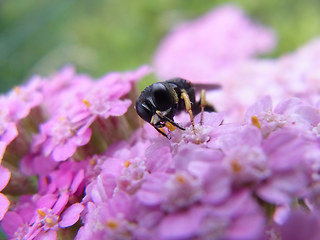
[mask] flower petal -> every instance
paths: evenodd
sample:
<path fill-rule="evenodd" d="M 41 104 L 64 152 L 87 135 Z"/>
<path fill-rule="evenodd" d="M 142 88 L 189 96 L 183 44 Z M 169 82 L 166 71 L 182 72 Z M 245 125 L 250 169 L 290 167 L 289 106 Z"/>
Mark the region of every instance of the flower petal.
<path fill-rule="evenodd" d="M 63 161 L 72 156 L 76 150 L 77 146 L 72 141 L 68 141 L 64 144 L 63 144 L 56 146 L 56 147 L 53 152 L 53 158 L 57 161 Z"/>
<path fill-rule="evenodd" d="M 205 213 L 204 209 L 200 208 L 193 208 L 187 211 L 169 215 L 162 220 L 159 227 L 159 233 L 163 239 L 193 239 L 194 235 L 197 231 L 200 223 Z"/>
<path fill-rule="evenodd" d="M 2 159 L 6 149 L 7 144 L 3 141 L 0 141 L 0 165 L 2 160 Z"/>
<path fill-rule="evenodd" d="M 0 220 L 2 219 L 7 211 L 10 204 L 9 200 L 6 197 L 6 196 L 0 193 Z"/>
<path fill-rule="evenodd" d="M 76 223 L 78 220 L 80 216 L 80 213 L 84 210 L 84 206 L 83 205 L 79 203 L 72 204 L 69 208 L 64 211 L 61 217 L 61 221 L 59 222 L 59 226 L 62 228 L 64 228 L 72 225 Z"/>
<path fill-rule="evenodd" d="M 82 168 L 76 175 L 73 179 L 73 180 L 70 187 L 70 193 L 73 194 L 76 192 L 79 186 L 83 180 L 84 178 L 84 171 Z"/>
<path fill-rule="evenodd" d="M 3 190 L 3 189 L 8 183 L 11 176 L 11 172 L 7 169 L 1 166 L 0 167 L 0 191 Z"/>
<path fill-rule="evenodd" d="M 15 212 L 7 212 L 2 220 L 1 225 L 2 229 L 4 230 L 6 234 L 10 236 L 14 236 L 14 234 L 17 230 L 23 223 L 23 219 L 20 216 L 20 215 Z"/>
<path fill-rule="evenodd" d="M 41 232 L 36 236 L 35 240 L 56 240 L 57 238 L 57 232 L 52 230 L 50 230 L 45 232 Z"/>
<path fill-rule="evenodd" d="M 53 208 L 53 210 L 56 214 L 60 214 L 63 209 L 66 205 L 69 199 L 69 194 L 68 192 L 64 192 L 62 193 L 61 193 Z"/>
<path fill-rule="evenodd" d="M 52 207 L 55 203 L 57 200 L 57 194 L 47 194 L 45 195 L 40 197 L 36 202 L 37 207 L 40 208 L 52 208 Z"/>

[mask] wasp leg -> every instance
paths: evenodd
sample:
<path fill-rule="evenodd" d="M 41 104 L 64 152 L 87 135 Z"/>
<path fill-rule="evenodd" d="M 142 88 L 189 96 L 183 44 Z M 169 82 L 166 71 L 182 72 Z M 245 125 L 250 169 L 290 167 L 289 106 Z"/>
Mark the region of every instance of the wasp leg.
<path fill-rule="evenodd" d="M 201 93 L 200 100 L 195 103 L 197 104 L 194 104 L 192 111 L 193 110 L 194 115 L 201 113 L 200 120 L 200 125 L 204 124 L 203 123 L 203 117 L 204 111 L 209 112 L 216 112 L 216 110 L 213 106 L 213 105 L 207 102 L 206 99 L 206 92 L 203 88 L 201 91 Z"/>
<path fill-rule="evenodd" d="M 186 111 L 188 112 L 190 117 L 191 123 L 194 129 L 194 119 L 192 110 L 191 103 L 189 96 L 185 90 L 183 88 L 181 91 L 181 98 L 184 100 L 185 104 Z"/>
<path fill-rule="evenodd" d="M 162 112 L 157 110 L 156 113 L 159 117 L 165 120 L 170 123 L 174 126 L 177 127 L 182 130 L 186 130 L 185 129 L 169 118 L 161 113 Z"/>
<path fill-rule="evenodd" d="M 200 104 L 201 108 L 200 124 L 201 126 L 203 123 L 203 114 L 205 106 L 207 105 L 206 100 L 206 95 L 205 95 L 206 93 L 204 89 L 202 89 L 201 92 Z"/>

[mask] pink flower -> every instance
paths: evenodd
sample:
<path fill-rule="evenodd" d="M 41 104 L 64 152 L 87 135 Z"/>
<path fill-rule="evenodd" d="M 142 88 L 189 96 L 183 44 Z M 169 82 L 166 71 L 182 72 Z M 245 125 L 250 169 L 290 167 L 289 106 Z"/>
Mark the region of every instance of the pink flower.
<path fill-rule="evenodd" d="M 88 110 L 88 118 L 91 116 L 106 118 L 110 116 L 119 116 L 123 115 L 131 104 L 131 101 L 128 99 L 123 99 L 132 89 L 134 83 L 150 72 L 149 68 L 147 66 L 143 66 L 135 71 L 124 73 L 110 73 L 98 80 L 98 82 L 86 92 L 82 99 Z"/>
<path fill-rule="evenodd" d="M 259 59 L 242 62 L 226 71 L 214 80 L 221 84 L 223 91 L 216 91 L 208 96 L 210 102 L 214 103 L 218 111 L 226 111 L 228 114 L 228 120 L 235 121 L 241 120 L 243 115 L 248 107 L 252 105 L 256 99 L 260 98 L 266 95 L 271 95 L 274 105 L 290 97 L 297 97 L 306 102 L 311 103 L 315 106 L 319 107 L 319 88 L 317 82 L 319 82 L 319 71 L 317 67 L 319 60 L 317 54 L 320 48 L 319 39 L 315 40 L 294 52 L 276 59 Z M 196 81 L 196 79 L 191 80 Z"/>
<path fill-rule="evenodd" d="M 0 167 L 0 191 L 1 191 L 5 188 L 9 181 L 11 174 L 9 170 L 1 166 Z M 4 215 L 8 209 L 10 203 L 9 202 L 7 198 L 4 194 L 0 193 L 0 219 L 1 221 Z"/>
<path fill-rule="evenodd" d="M 88 75 L 76 73 L 75 68 L 69 65 L 64 67 L 55 73 L 48 77 L 42 78 L 44 82 L 43 89 L 43 95 L 46 96 L 42 104 L 44 111 L 44 115 L 48 118 L 59 116 L 64 116 L 67 114 L 73 113 L 78 109 L 84 94 L 86 93 L 88 89 L 92 87 L 92 83 L 93 79 Z"/>
<path fill-rule="evenodd" d="M 277 239 L 290 240 L 290 239 L 301 240 L 306 239 L 315 240 L 319 238 L 320 232 L 319 230 L 320 222 L 319 216 L 313 213 L 308 213 L 301 210 L 295 210 L 297 211 L 292 211 L 288 217 L 286 222 L 282 225 L 278 226 L 277 225 L 273 226 L 268 230 L 266 236 L 269 237 L 265 239 L 275 240 Z"/>
<path fill-rule="evenodd" d="M 225 122 L 231 120 L 241 122 L 243 115 L 248 107 L 252 105 L 256 99 L 270 94 L 275 104 L 288 97 L 298 97 L 312 103 L 316 106 L 320 104 L 318 83 L 320 74 L 318 69 L 319 61 L 320 42 L 318 37 L 305 46 L 292 53 L 288 54 L 277 59 L 253 59 L 252 57 L 255 53 L 264 52 L 270 50 L 274 44 L 274 38 L 271 31 L 249 21 L 240 10 L 232 6 L 223 6 L 199 19 L 182 25 L 178 27 L 164 39 L 155 55 L 154 60 L 155 71 L 160 78 L 164 80 L 173 77 L 183 77 L 193 82 L 218 83 L 222 86 L 221 91 L 216 91 L 207 94 L 207 100 L 214 104 L 219 112 L 226 112 Z"/>
<path fill-rule="evenodd" d="M 19 202 L 15 203 L 15 211 L 10 211 L 6 213 L 2 222 L 2 227 L 9 236 L 25 237 L 29 239 L 44 237 L 51 239 L 57 239 L 57 232 L 59 229 L 68 227 L 74 224 L 78 221 L 80 214 L 85 207 L 77 201 L 80 193 L 82 193 L 83 189 L 81 185 L 84 179 L 84 174 L 83 167 L 85 167 L 85 163 L 63 162 L 65 163 L 60 165 L 58 170 L 53 171 L 49 174 L 44 174 L 40 177 L 38 194 L 31 197 L 25 196 L 21 198 Z M 13 223 L 12 221 L 13 217 L 18 220 Z"/>
<path fill-rule="evenodd" d="M 61 72 L 51 77 L 50 89 L 44 83 L 43 94 L 48 95 L 43 104 L 49 109 L 48 115 L 51 116 L 49 120 L 41 124 L 40 129 L 40 136 L 36 137 L 43 140 L 35 143 L 42 146 L 33 146 L 33 148 L 42 148 L 42 152 L 46 156 L 52 155 L 52 158 L 57 161 L 64 161 L 75 154 L 76 150 L 80 147 L 88 144 L 92 135 L 92 130 L 96 134 L 101 134 L 97 137 L 105 139 L 106 145 L 118 138 L 128 135 L 128 129 L 121 130 L 115 126 L 126 120 L 113 118 L 108 122 L 104 121 L 110 117 L 116 117 L 124 115 L 131 104 L 131 100 L 127 99 L 134 83 L 149 72 L 149 68 L 144 66 L 135 71 L 124 73 L 112 73 L 107 75 L 95 82 L 87 76 L 80 74 L 76 75 L 73 68 L 67 67 L 61 70 Z M 103 141 L 101 145 L 105 148 Z M 114 137 L 110 136 L 114 133 Z M 105 135 L 109 135 L 107 139 Z M 57 103 L 61 104 L 58 107 Z M 119 132 L 112 132 L 115 130 Z"/>
<path fill-rule="evenodd" d="M 97 155 L 90 159 L 90 165 L 87 169 L 87 175 L 90 180 L 86 188 L 86 195 L 83 201 L 86 202 L 91 201 L 95 203 L 98 203 L 106 201 L 112 197 L 114 192 L 120 190 L 127 192 L 129 194 L 133 194 L 138 189 L 139 189 L 144 179 L 148 174 L 144 160 L 144 149 L 148 146 L 148 142 L 141 142 L 131 145 L 125 142 L 118 142 L 111 145 L 105 153 L 104 155 L 98 156 Z"/>
<path fill-rule="evenodd" d="M 244 193 L 239 194 L 233 194 L 233 188 L 226 169 L 222 163 L 223 154 L 212 146 L 208 149 L 207 143 L 200 143 L 196 144 L 184 137 L 191 135 L 190 127 L 184 132 L 173 132 L 172 137 L 176 142 L 170 142 L 169 140 L 161 137 L 151 145 L 147 139 L 145 144 L 131 142 L 130 144 L 120 143 L 112 145 L 112 148 L 105 153 L 104 163 L 100 167 L 100 172 L 87 187 L 87 195 L 84 199 L 87 204 L 88 211 L 84 220 L 84 227 L 78 232 L 79 239 L 95 237 L 100 238 L 111 236 L 115 238 L 123 238 L 125 233 L 138 239 L 143 239 L 155 236 L 159 239 L 176 239 L 183 238 L 190 239 L 194 237 L 236 235 L 240 233 L 248 239 L 254 239 L 262 234 L 264 218 L 258 204 L 248 199 L 249 195 Z M 107 212 L 105 204 L 111 204 L 115 201 L 121 201 L 118 196 L 125 196 L 125 212 L 117 217 L 113 216 L 112 229 L 108 227 L 93 231 L 93 226 L 111 221 L 104 218 L 96 216 L 101 212 Z M 224 204 L 238 197 L 250 202 L 246 213 L 242 213 L 240 209 Z M 218 118 L 207 122 L 214 122 L 213 128 L 220 128 L 217 122 L 221 123 L 220 114 L 205 114 L 206 118 Z M 241 226 L 246 225 L 253 217 L 256 221 L 255 231 L 241 230 Z M 205 139 L 201 135 L 207 135 L 209 139 L 214 139 L 210 132 L 197 132 L 202 126 L 196 125 L 197 139 Z M 228 216 L 216 215 L 217 211 L 230 211 Z M 182 219 L 191 219 L 190 223 L 182 224 Z M 144 157 L 141 149 L 149 146 Z M 168 225 L 177 226 L 176 230 L 169 230 Z M 179 138 L 187 142 L 177 142 Z M 182 230 L 189 226 L 188 231 Z M 180 232 L 175 232 L 181 226 Z M 215 224 L 217 229 L 211 228 Z M 256 145 L 262 144 L 257 141 Z M 121 214 L 123 210 L 119 210 Z"/>
<path fill-rule="evenodd" d="M 187 79 L 198 82 L 209 82 L 216 78 L 220 73 L 232 66 L 256 54 L 266 52 L 272 49 L 274 45 L 274 35 L 272 31 L 253 22 L 245 16 L 243 12 L 238 7 L 231 5 L 226 5 L 213 10 L 202 17 L 193 21 L 182 24 L 174 29 L 162 42 L 155 54 L 154 60 L 155 70 L 160 79 L 167 79 L 178 76 Z"/>
<path fill-rule="evenodd" d="M 74 122 L 68 118 L 62 117 L 56 117 L 45 123 L 41 125 L 41 133 L 45 135 L 46 139 L 43 144 L 43 152 L 45 156 L 47 156 L 52 153 L 53 159 L 57 161 L 61 161 L 65 160 L 73 155 L 78 146 L 86 145 L 89 141 L 91 136 L 91 129 L 86 127 L 83 128 L 78 122 Z"/>
<path fill-rule="evenodd" d="M 34 175 L 47 175 L 57 167 L 58 163 L 49 156 L 44 156 L 40 153 L 38 152 L 34 152 L 36 153 L 31 153 L 22 158 L 20 162 L 20 170 L 23 174 L 31 176 Z"/>
<path fill-rule="evenodd" d="M 271 98 L 270 96 L 266 96 L 261 99 L 248 109 L 246 116 L 246 121 L 250 123 L 253 116 L 257 117 L 260 123 L 262 132 L 265 137 L 270 134 L 275 130 L 279 128 L 290 129 L 300 129 L 308 135 L 313 135 L 311 132 L 314 128 L 320 121 L 320 115 L 318 112 L 317 108 L 297 98 L 291 98 L 281 102 L 273 109 Z M 310 131 L 306 131 L 307 128 Z"/>
<path fill-rule="evenodd" d="M 7 99 L 10 103 L 10 118 L 14 121 L 16 121 L 24 118 L 30 113 L 31 109 L 36 107 L 40 105 L 44 98 L 42 91 L 43 85 L 42 79 L 37 76 L 32 77 L 27 84 L 23 86 L 17 86 L 7 94 Z"/>
<path fill-rule="evenodd" d="M 94 204 L 90 202 L 88 205 L 88 213 L 86 216 L 86 225 L 81 228 L 80 229 L 75 239 L 90 239 L 93 237 L 99 239 L 132 239 L 133 235 L 136 225 L 134 222 L 130 222 L 129 217 L 130 212 L 129 211 L 131 204 L 131 200 L 125 193 L 119 192 L 113 198 L 108 201 L 98 204 Z"/>
<path fill-rule="evenodd" d="M 263 216 L 255 202 L 250 197 L 247 193 L 243 192 L 234 195 L 226 201 L 216 207 L 202 206 L 194 206 L 194 207 L 181 212 L 165 216 L 158 227 L 158 232 L 160 239 L 191 239 L 195 238 L 206 239 L 256 239 L 262 234 L 264 221 Z"/>
<path fill-rule="evenodd" d="M 44 199 L 39 201 L 28 208 L 29 212 L 32 208 L 34 212 L 31 212 L 31 218 L 26 218 L 25 211 L 21 211 L 15 212 L 11 211 L 6 214 L 2 222 L 2 227 L 11 239 L 38 239 L 44 238 L 53 240 L 57 238 L 57 231 L 61 228 L 63 228 L 71 226 L 77 222 L 80 214 L 84 208 L 81 204 L 77 203 L 74 204 L 69 207 L 59 216 L 62 210 L 61 208 L 64 198 L 59 198 L 56 202 L 51 200 L 49 195 Z M 49 204 L 44 202 L 49 200 Z M 30 201 L 28 204 L 32 204 Z"/>
<path fill-rule="evenodd" d="M 5 152 L 7 146 L 18 136 L 18 132 L 16 124 L 16 122 L 11 118 L 9 110 L 11 106 L 9 102 L 5 98 L 1 98 L 0 101 L 1 110 L 0 115 L 0 164 L 2 159 Z"/>

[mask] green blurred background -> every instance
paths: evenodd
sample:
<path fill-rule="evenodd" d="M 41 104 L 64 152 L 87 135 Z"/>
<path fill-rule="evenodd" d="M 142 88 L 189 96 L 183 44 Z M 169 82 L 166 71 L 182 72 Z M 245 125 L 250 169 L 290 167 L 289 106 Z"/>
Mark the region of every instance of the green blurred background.
<path fill-rule="evenodd" d="M 29 78 L 32 74 L 37 73 L 47 75 L 67 63 L 71 63 L 76 66 L 77 71 L 86 72 L 97 78 L 108 71 L 133 69 L 144 63 L 149 63 L 157 46 L 162 38 L 174 24 L 182 20 L 196 18 L 216 6 L 227 2 L 218 0 L 78 0 L 0 0 L 0 92 L 4 92 Z M 250 0 L 232 1 L 244 8 L 248 15 L 260 22 L 275 29 L 279 37 L 278 48 L 269 56 L 275 56 L 295 49 L 320 33 L 320 0 L 270 0 L 266 1 Z"/>

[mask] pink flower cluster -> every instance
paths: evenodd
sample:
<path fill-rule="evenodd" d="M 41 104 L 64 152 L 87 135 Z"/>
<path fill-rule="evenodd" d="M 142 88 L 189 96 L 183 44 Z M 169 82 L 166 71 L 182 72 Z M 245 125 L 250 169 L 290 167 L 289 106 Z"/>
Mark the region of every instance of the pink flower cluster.
<path fill-rule="evenodd" d="M 154 71 L 161 77 L 185 77 L 194 82 L 218 83 L 223 87 L 208 94 L 208 99 L 218 109 L 218 113 L 204 113 L 203 125 L 199 115 L 195 117 L 195 127 L 191 125 L 187 113 L 174 118 L 187 129 L 168 132 L 170 139 L 164 138 L 147 123 L 139 125 L 139 119 L 131 104 L 137 97 L 135 83 L 150 71 L 145 65 L 135 71 L 123 73 L 111 73 L 95 81 L 87 75 L 76 74 L 72 67 L 66 67 L 49 78 L 35 76 L 27 85 L 18 87 L 0 98 L 2 104 L 0 142 L 1 157 L 0 174 L 0 213 L 1 227 L 10 239 L 132 239 L 171 240 L 178 239 L 271 240 L 317 240 L 320 235 L 320 91 L 319 87 L 320 77 L 320 43 L 316 40 L 298 51 L 276 59 L 254 59 L 255 54 L 268 51 L 273 47 L 275 38 L 272 32 L 248 19 L 241 10 L 229 5 L 218 8 L 199 19 L 176 28 L 162 43 L 155 56 Z"/>
<path fill-rule="evenodd" d="M 316 108 L 304 103 L 296 98 L 285 100 L 273 108 L 270 97 L 264 97 L 248 109 L 246 121 L 242 124 L 221 124 L 224 117 L 221 113 L 205 113 L 203 125 L 199 125 L 199 116 L 197 116 L 195 129 L 191 125 L 184 131 L 172 131 L 170 140 L 161 137 L 144 139 L 147 129 L 140 129 L 130 141 L 113 144 L 103 155 L 94 157 L 94 163 L 89 171 L 95 177 L 88 186 L 84 200 L 87 205 L 83 226 L 78 233 L 76 239 L 256 239 L 276 239 L 264 235 L 271 231 L 280 234 L 288 220 L 297 211 L 304 207 L 316 214 L 320 211 L 318 186 L 319 182 L 319 164 L 320 148 L 315 126 L 320 120 L 320 113 Z M 312 221 L 319 228 L 319 218 L 309 212 Z M 291 216 L 290 205 L 297 203 L 294 209 Z M 271 218 L 275 226 L 268 225 Z M 300 226 L 293 231 L 301 231 Z M 314 230 L 312 234 L 317 234 L 319 230 Z"/>
<path fill-rule="evenodd" d="M 13 239 L 56 239 L 59 231 L 64 234 L 62 230 L 75 224 L 85 207 L 82 202 L 83 193 L 87 183 L 86 172 L 89 165 L 87 157 L 93 154 L 104 152 L 110 144 L 119 140 L 127 139 L 138 125 L 138 120 L 132 120 L 133 109 L 129 107 L 135 98 L 132 94 L 136 82 L 150 72 L 149 67 L 143 66 L 135 71 L 123 73 L 110 73 L 97 80 L 82 74 L 76 74 L 73 67 L 68 66 L 48 78 L 37 76 L 32 78 L 26 85 L 17 87 L 6 95 L 1 96 L 1 102 L 3 106 L 1 113 L 1 144 L 0 189 L 4 191 L 0 195 L 0 217 L 2 229 Z"/>
<path fill-rule="evenodd" d="M 226 5 L 212 11 L 206 15 L 190 23 L 185 24 L 177 28 L 165 38 L 158 48 L 154 58 L 155 71 L 158 77 L 162 79 L 179 76 L 197 83 L 220 83 L 224 90 L 212 92 L 208 97 L 209 101 L 215 103 L 217 110 L 227 112 L 226 120 L 241 122 L 243 115 L 248 107 L 257 99 L 269 94 L 276 103 L 286 98 L 294 96 L 301 98 L 319 107 L 320 75 L 319 71 L 320 53 L 320 39 L 315 39 L 310 43 L 293 53 L 288 54 L 276 59 L 264 59 L 253 58 L 256 54 L 269 52 L 274 47 L 276 38 L 271 30 L 255 23 L 248 19 L 238 7 L 231 5 Z"/>
<path fill-rule="evenodd" d="M 191 22 L 182 23 L 172 31 L 161 43 L 156 52 L 154 59 L 155 72 L 160 79 L 165 80 L 170 78 L 179 76 L 186 79 L 191 79 L 198 82 L 213 82 L 218 81 L 214 78 L 221 74 L 241 62 L 258 54 L 265 53 L 274 48 L 276 36 L 272 30 L 255 23 L 246 16 L 241 9 L 233 5 L 225 5 L 211 11 L 202 17 Z"/>

